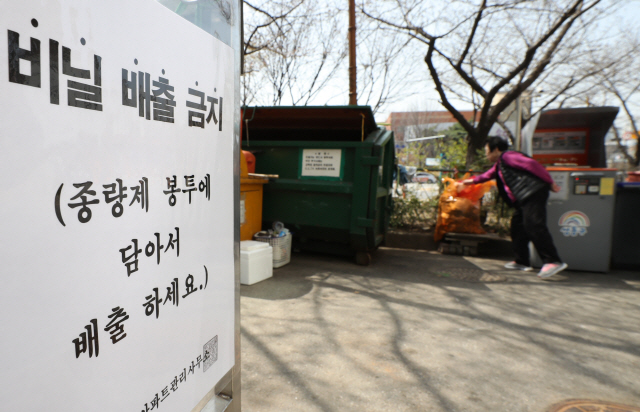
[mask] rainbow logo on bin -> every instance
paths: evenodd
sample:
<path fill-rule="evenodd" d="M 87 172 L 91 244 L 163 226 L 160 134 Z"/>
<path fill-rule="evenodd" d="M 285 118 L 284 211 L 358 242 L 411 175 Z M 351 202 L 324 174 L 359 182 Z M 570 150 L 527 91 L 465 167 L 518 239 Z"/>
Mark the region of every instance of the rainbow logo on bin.
<path fill-rule="evenodd" d="M 560 232 L 566 237 L 577 237 L 578 235 L 583 236 L 587 233 L 587 229 L 590 225 L 590 221 L 588 216 L 582 212 L 573 210 L 565 213 L 559 218 L 558 225 L 561 226 Z"/>

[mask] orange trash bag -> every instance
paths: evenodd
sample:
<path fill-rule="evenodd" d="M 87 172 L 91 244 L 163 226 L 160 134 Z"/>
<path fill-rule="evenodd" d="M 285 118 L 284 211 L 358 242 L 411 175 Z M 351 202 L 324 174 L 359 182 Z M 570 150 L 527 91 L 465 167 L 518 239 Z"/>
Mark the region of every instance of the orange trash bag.
<path fill-rule="evenodd" d="M 438 212 L 434 237 L 436 242 L 440 241 L 446 233 L 465 233 L 482 234 L 486 233 L 480 223 L 480 200 L 492 187 L 496 185 L 494 181 L 477 184 L 464 185 L 450 178 L 443 178 L 445 187 L 439 199 Z M 463 179 L 469 178 L 469 174 L 466 174 Z"/>

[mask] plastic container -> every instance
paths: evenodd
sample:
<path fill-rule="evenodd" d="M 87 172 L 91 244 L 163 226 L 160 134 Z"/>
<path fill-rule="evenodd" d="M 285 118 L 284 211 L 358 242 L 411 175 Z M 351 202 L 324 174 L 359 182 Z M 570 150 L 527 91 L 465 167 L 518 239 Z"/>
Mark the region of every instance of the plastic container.
<path fill-rule="evenodd" d="M 290 263 L 291 258 L 292 238 L 292 234 L 288 232 L 285 236 L 277 237 L 272 237 L 262 236 L 258 234 L 254 237 L 255 241 L 269 243 L 273 249 L 273 268 L 278 268 L 287 264 Z"/>
<path fill-rule="evenodd" d="M 240 256 L 241 260 L 240 265 L 241 270 L 240 283 L 246 285 L 251 285 L 269 278 L 273 276 L 273 248 L 265 243 L 248 240 L 240 242 Z"/>

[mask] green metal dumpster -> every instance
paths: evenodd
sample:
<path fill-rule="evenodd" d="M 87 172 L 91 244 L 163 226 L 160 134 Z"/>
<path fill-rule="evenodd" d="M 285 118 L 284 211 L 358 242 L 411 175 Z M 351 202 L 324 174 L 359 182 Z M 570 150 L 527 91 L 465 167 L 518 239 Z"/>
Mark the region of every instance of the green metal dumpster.
<path fill-rule="evenodd" d="M 263 198 L 263 226 L 268 229 L 274 221 L 282 221 L 293 233 L 293 248 L 344 255 L 355 255 L 357 263 L 367 265 L 370 261 L 370 253 L 384 241 L 392 208 L 392 180 L 395 154 L 393 133 L 377 126 L 371 108 L 367 106 L 313 107 L 243 107 L 242 147 L 256 156 L 256 173 L 280 175 L 278 179 L 265 186 Z"/>

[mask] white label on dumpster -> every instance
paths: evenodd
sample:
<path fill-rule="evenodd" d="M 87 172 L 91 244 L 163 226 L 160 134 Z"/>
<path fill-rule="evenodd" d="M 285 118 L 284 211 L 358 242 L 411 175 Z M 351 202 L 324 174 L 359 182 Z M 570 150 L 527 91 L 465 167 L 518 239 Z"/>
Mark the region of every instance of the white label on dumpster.
<path fill-rule="evenodd" d="M 0 16 L 0 117 L 2 150 L 0 154 L 2 237 L 2 285 L 0 289 L 1 361 L 0 409 L 4 411 L 190 411 L 234 365 L 234 228 L 233 175 L 234 50 L 153 0 L 18 0 L 4 2 Z"/>
<path fill-rule="evenodd" d="M 550 192 L 549 200 L 560 200 L 564 201 L 568 200 L 569 192 L 569 184 L 570 186 L 569 177 L 569 172 L 563 172 L 551 171 L 550 174 L 555 183 L 560 187 L 560 192 Z"/>
<path fill-rule="evenodd" d="M 341 171 L 342 149 L 303 149 L 302 156 L 302 171 L 301 176 L 308 177 L 328 177 L 337 178 L 341 177 Z"/>
<path fill-rule="evenodd" d="M 240 200 L 240 224 L 243 225 L 244 225 L 246 221 L 245 217 L 246 213 L 245 199 L 245 195 L 242 195 L 242 197 Z"/>

